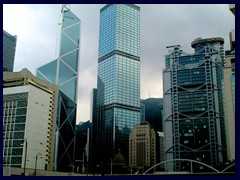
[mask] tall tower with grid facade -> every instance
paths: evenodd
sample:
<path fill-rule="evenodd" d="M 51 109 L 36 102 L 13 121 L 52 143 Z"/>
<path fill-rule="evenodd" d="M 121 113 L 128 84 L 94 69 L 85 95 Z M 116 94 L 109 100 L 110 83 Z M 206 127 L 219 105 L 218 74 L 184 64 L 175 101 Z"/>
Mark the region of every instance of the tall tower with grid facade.
<path fill-rule="evenodd" d="M 182 51 L 181 47 L 179 45 L 168 47 L 171 49 L 165 59 L 165 65 L 167 67 L 163 70 L 164 104 L 164 116 L 165 156 L 166 160 L 175 159 L 189 159 L 199 161 L 214 167 L 216 167 L 222 163 L 226 157 L 225 150 L 225 136 L 223 116 L 222 95 L 222 89 L 221 85 L 222 75 L 222 68 L 224 60 L 224 52 L 223 48 L 224 40 L 221 38 L 214 38 L 202 39 L 201 38 L 194 40 L 191 44 L 195 51 L 193 54 L 188 54 Z M 190 163 L 185 161 L 175 161 L 175 162 L 167 164 L 169 171 L 190 171 Z M 208 171 L 205 166 L 200 165 L 193 163 L 193 172 Z"/>
<path fill-rule="evenodd" d="M 97 98 L 97 131 L 98 135 L 97 144 L 99 148 L 97 148 L 98 159 L 97 163 L 104 161 L 109 162 L 117 153 L 119 148 L 126 160 L 128 160 L 128 145 L 129 135 L 134 124 L 140 123 L 140 9 L 138 6 L 129 4 L 109 4 L 100 9 L 100 29 L 99 46 L 98 67 Z"/>
<path fill-rule="evenodd" d="M 58 58 L 45 65 L 42 66 L 37 69 L 37 77 L 48 82 L 52 83 L 57 84 L 59 88 L 57 121 L 56 136 L 55 168 L 55 170 L 62 171 L 70 171 L 75 160 L 74 154 L 75 140 L 76 112 L 77 114 L 77 93 L 78 71 L 79 54 L 80 44 L 80 20 L 70 9 L 69 5 L 63 5 L 61 13 L 60 32 L 60 45 Z"/>

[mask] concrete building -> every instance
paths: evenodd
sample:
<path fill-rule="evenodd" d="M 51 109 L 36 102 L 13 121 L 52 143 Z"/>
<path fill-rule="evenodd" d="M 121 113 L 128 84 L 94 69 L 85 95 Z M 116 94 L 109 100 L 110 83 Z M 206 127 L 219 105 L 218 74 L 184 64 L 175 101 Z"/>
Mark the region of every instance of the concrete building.
<path fill-rule="evenodd" d="M 235 50 L 234 52 L 230 50 L 225 52 L 225 65 L 223 68 L 223 82 L 222 80 L 223 96 L 224 116 L 226 133 L 227 153 L 228 160 L 235 160 Z"/>
<path fill-rule="evenodd" d="M 223 99 L 224 115 L 226 134 L 227 155 L 228 160 L 232 161 L 235 160 L 235 30 L 233 30 L 229 33 L 230 37 L 230 46 L 231 50 L 225 51 L 225 61 L 223 69 L 223 78 L 222 82 L 223 94 Z M 229 5 L 229 8 L 234 15 L 235 15 L 235 5 Z"/>
<path fill-rule="evenodd" d="M 222 89 L 221 85 L 222 77 L 222 68 L 224 60 L 224 51 L 223 47 L 224 41 L 222 38 L 213 38 L 203 39 L 199 38 L 194 40 L 191 44 L 195 51 L 192 55 L 184 52 L 179 45 L 169 46 L 169 53 L 165 58 L 165 69 L 163 70 L 164 118 L 165 152 L 165 160 L 176 159 L 187 159 L 196 160 L 214 167 L 222 166 L 226 159 L 226 150 L 225 133 L 222 98 Z M 175 161 L 175 162 L 167 164 L 168 171 L 190 171 L 190 165 L 188 162 L 180 161 Z M 206 167 L 201 165 L 193 164 L 193 172 L 209 171 Z"/>
<path fill-rule="evenodd" d="M 58 85 L 59 89 L 58 104 L 58 112 L 56 134 L 56 147 L 54 167 L 55 170 L 68 172 L 72 170 L 75 159 L 75 138 L 76 134 L 75 130 L 76 122 L 77 107 L 78 81 L 78 69 L 80 46 L 80 25 L 81 21 L 70 9 L 69 5 L 66 4 L 62 6 L 60 24 L 59 22 L 60 32 L 60 36 L 59 53 L 57 59 L 54 60 L 38 68 L 36 72 L 38 78 L 51 83 Z"/>
<path fill-rule="evenodd" d="M 157 162 L 157 152 L 156 154 L 157 149 L 156 144 L 157 144 L 156 139 L 156 133 L 154 129 L 146 122 L 142 122 L 141 124 L 136 124 L 130 134 L 129 139 L 129 166 L 131 167 L 144 168 L 148 167 L 148 168 L 156 164 Z"/>
<path fill-rule="evenodd" d="M 235 49 L 235 29 L 234 29 L 229 33 L 230 45 L 231 50 Z M 229 9 L 233 14 L 235 18 L 235 4 L 231 4 L 229 5 Z"/>
<path fill-rule="evenodd" d="M 165 161 L 165 157 L 164 146 L 164 133 L 162 132 L 157 132 L 159 137 L 158 140 L 159 138 L 159 149 L 156 151 L 159 151 L 159 162 L 161 162 Z M 166 166 L 163 164 L 159 167 L 163 168 Z"/>
<path fill-rule="evenodd" d="M 7 32 L 3 30 L 3 71 L 8 71 L 12 72 L 13 71 L 15 55 L 17 39 L 17 36 L 13 36 Z"/>
<path fill-rule="evenodd" d="M 128 163 L 128 144 L 130 132 L 135 124 L 140 122 L 140 9 L 138 6 L 130 4 L 109 4 L 100 9 L 100 21 L 99 44 L 98 69 L 97 92 L 97 143 L 96 153 L 98 158 L 97 163 L 104 161 L 107 163 L 117 154 L 119 149 Z"/>
<path fill-rule="evenodd" d="M 25 169 L 27 174 L 34 169 L 49 170 L 53 170 L 54 151 L 57 108 L 58 87 L 56 85 L 42 81 L 31 74 L 32 73 L 26 69 L 19 72 L 3 72 L 3 166 L 18 167 Z"/>

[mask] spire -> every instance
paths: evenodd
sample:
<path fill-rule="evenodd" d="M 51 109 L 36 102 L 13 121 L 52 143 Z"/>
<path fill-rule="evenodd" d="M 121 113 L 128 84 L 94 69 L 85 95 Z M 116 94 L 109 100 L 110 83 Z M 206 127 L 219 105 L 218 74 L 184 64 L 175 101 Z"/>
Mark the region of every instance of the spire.
<path fill-rule="evenodd" d="M 70 4 L 63 4 L 62 7 L 62 12 L 65 12 L 70 10 Z"/>

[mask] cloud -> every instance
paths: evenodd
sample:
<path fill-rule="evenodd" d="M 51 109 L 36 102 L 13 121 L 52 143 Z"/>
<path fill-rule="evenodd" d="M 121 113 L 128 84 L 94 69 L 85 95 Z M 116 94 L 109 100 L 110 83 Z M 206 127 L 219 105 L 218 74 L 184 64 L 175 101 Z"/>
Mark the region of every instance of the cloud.
<path fill-rule="evenodd" d="M 198 37 L 206 38 L 219 36 L 224 38 L 226 42 L 225 48 L 229 50 L 228 39 L 228 33 L 234 25 L 234 18 L 228 9 L 228 5 L 216 5 L 218 4 L 210 5 L 183 5 L 185 4 L 177 5 L 145 5 L 140 5 L 141 9 L 141 78 L 142 82 L 141 87 L 141 97 L 146 99 L 149 95 L 154 96 L 158 95 L 162 98 L 162 70 L 165 65 L 165 56 L 168 52 L 166 46 L 175 45 L 181 45 L 183 50 L 188 53 L 193 53 L 193 49 L 191 47 L 191 42 Z"/>
<path fill-rule="evenodd" d="M 203 4 L 199 5 L 171 4 L 139 4 L 141 11 L 141 98 L 148 98 L 150 93 L 150 97 L 162 97 L 162 70 L 165 65 L 165 56 L 168 52 L 166 46 L 180 44 L 184 52 L 193 53 L 193 50 L 190 45 L 193 40 L 198 37 L 206 38 L 219 36 L 225 38 L 225 49 L 229 49 L 228 33 L 235 28 L 235 18 L 229 10 L 227 4 Z M 56 51 L 57 49 L 58 23 L 60 18 L 61 4 L 20 4 L 16 5 L 12 4 L 3 4 L 3 29 L 13 35 L 18 35 L 15 60 L 14 71 L 19 71 L 24 68 L 27 68 L 35 74 L 35 69 L 51 61 L 57 57 Z M 81 20 L 81 46 L 80 51 L 79 74 L 78 109 L 77 122 L 89 120 L 90 114 L 90 97 L 92 88 L 97 87 L 97 72 L 99 21 L 100 9 L 105 5 L 101 4 L 94 5 L 92 4 L 72 4 L 71 9 Z"/>

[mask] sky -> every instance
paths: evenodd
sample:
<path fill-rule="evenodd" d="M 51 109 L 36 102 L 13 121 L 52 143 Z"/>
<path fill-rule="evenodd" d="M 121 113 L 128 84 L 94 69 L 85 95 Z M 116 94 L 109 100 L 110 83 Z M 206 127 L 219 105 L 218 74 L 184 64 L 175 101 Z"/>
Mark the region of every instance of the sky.
<path fill-rule="evenodd" d="M 181 45 L 184 52 L 193 53 L 190 42 L 199 37 L 203 38 L 220 37 L 224 38 L 225 42 L 224 46 L 226 51 L 230 49 L 229 40 L 229 32 L 235 28 L 235 16 L 230 12 L 228 4 L 197 4 L 193 5 L 187 4 L 137 4 L 140 8 L 141 40 L 141 99 L 163 97 L 162 78 L 162 71 L 165 65 L 165 57 L 168 53 L 166 46 L 175 45 Z M 14 66 L 14 71 L 20 71 L 25 67 L 35 75 L 36 69 L 37 68 L 57 58 L 57 44 L 59 32 L 59 24 L 62 4 L 3 4 L 3 29 L 12 35 L 17 35 L 17 42 Z M 106 4 L 72 4 L 70 7 L 71 11 L 81 19 L 81 28 L 79 68 L 78 97 L 77 123 L 87 121 L 90 117 L 90 99 L 92 89 L 97 87 L 97 65 L 98 57 L 99 23 L 100 10 Z"/>

